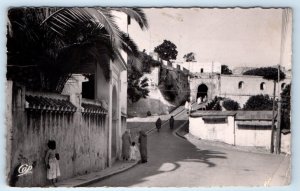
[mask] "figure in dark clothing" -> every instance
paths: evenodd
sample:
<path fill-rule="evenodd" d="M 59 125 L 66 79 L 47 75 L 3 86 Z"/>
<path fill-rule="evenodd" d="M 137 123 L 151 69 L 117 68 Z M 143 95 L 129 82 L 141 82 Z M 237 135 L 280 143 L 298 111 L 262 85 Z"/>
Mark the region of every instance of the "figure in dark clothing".
<path fill-rule="evenodd" d="M 144 131 L 140 131 L 139 134 L 139 144 L 141 157 L 141 161 L 142 163 L 146 163 L 147 161 L 147 136 L 145 132 Z"/>
<path fill-rule="evenodd" d="M 130 147 L 132 143 L 131 142 L 131 136 L 129 130 L 126 130 L 122 137 L 122 154 L 123 160 L 129 160 L 130 156 Z"/>
<path fill-rule="evenodd" d="M 158 118 L 156 122 L 156 126 L 158 133 L 161 127 L 162 122 L 160 118 Z"/>
<path fill-rule="evenodd" d="M 174 117 L 172 115 L 169 121 L 170 127 L 170 129 L 172 129 L 174 128 Z"/>

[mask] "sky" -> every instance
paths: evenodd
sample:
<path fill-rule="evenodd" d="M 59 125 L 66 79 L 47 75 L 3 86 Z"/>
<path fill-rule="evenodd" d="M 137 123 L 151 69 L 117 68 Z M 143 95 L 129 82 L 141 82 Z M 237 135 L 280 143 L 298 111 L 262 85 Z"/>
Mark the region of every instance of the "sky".
<path fill-rule="evenodd" d="M 177 46 L 178 53 L 177 60 L 183 60 L 183 56 L 190 52 L 195 52 L 197 62 L 218 62 L 227 65 L 231 68 L 244 66 L 251 67 L 262 67 L 280 64 L 280 56 L 281 44 L 285 47 L 283 53 L 281 64 L 290 70 L 291 66 L 291 24 L 288 24 L 285 41 L 281 43 L 282 34 L 282 9 L 267 9 L 255 8 L 245 9 L 237 8 L 233 9 L 187 8 L 183 9 L 179 8 L 148 8 L 143 9 L 147 17 L 149 24 L 149 29 L 146 31 L 142 31 L 135 22 L 131 22 L 128 30 L 129 34 L 137 44 L 140 50 L 146 49 L 147 52 L 153 51 L 155 47 L 162 43 L 164 39 L 169 40 Z"/>

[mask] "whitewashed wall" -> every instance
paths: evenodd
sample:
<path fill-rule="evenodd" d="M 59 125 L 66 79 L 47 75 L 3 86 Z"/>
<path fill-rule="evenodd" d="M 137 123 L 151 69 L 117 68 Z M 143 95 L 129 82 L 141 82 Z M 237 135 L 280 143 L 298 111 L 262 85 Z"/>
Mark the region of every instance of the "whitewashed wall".
<path fill-rule="evenodd" d="M 224 142 L 230 144 L 234 144 L 234 117 L 232 116 L 227 116 L 227 122 L 225 123 L 216 123 L 212 124 L 208 123 L 205 123 L 202 117 L 190 117 L 189 120 L 189 132 L 193 135 L 202 139 L 216 141 Z"/>
<path fill-rule="evenodd" d="M 271 136 L 271 129 L 263 129 L 265 130 L 257 129 L 251 129 L 239 128 L 239 127 L 236 123 L 236 130 L 235 128 L 236 136 L 236 145 L 243 146 L 249 146 L 264 147 L 268 149 L 270 148 Z"/>

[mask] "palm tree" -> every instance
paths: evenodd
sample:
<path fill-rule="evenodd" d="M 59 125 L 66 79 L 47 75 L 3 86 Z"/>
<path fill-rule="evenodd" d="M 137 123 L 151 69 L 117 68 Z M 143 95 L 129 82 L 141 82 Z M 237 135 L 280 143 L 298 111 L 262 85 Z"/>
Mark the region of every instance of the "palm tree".
<path fill-rule="evenodd" d="M 92 8 L 14 8 L 9 10 L 8 15 L 9 20 L 8 24 L 7 47 L 8 53 L 7 74 L 7 78 L 25 85 L 29 89 L 56 92 L 61 92 L 66 82 L 70 77 L 72 73 L 90 62 L 98 63 L 99 59 L 106 57 L 112 60 L 123 60 L 120 53 L 121 48 L 131 57 L 138 57 L 138 49 L 135 43 L 127 34 L 120 30 L 115 21 L 114 11 L 122 12 L 136 20 L 142 29 L 146 29 L 148 25 L 145 15 L 140 9 L 132 8 L 108 8 L 94 7 Z M 102 62 L 101 66 L 106 79 L 110 79 L 109 72 L 109 65 Z"/>

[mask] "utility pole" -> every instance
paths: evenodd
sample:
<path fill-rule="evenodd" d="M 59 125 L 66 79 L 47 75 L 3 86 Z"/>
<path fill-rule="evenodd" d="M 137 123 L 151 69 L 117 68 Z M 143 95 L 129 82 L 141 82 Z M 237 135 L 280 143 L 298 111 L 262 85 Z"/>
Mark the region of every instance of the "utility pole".
<path fill-rule="evenodd" d="M 274 82 L 273 97 L 273 102 L 272 117 L 272 122 L 271 133 L 271 137 L 270 152 L 273 153 L 274 151 L 274 134 L 275 126 L 274 128 L 275 123 L 275 119 L 274 114 L 275 116 L 275 97 L 276 87 L 276 83 L 274 79 L 273 83 Z"/>
<path fill-rule="evenodd" d="M 280 89 L 279 85 L 280 75 L 280 65 L 278 65 L 278 104 L 277 121 L 276 138 L 276 145 L 275 149 L 276 148 L 275 152 L 276 154 L 280 154 L 280 146 L 281 130 L 281 102 Z"/>
<path fill-rule="evenodd" d="M 280 145 L 281 139 L 280 141 L 281 137 L 281 95 L 278 102 L 278 107 L 277 122 L 276 140 L 276 148 L 275 152 L 276 154 L 280 154 Z"/>

